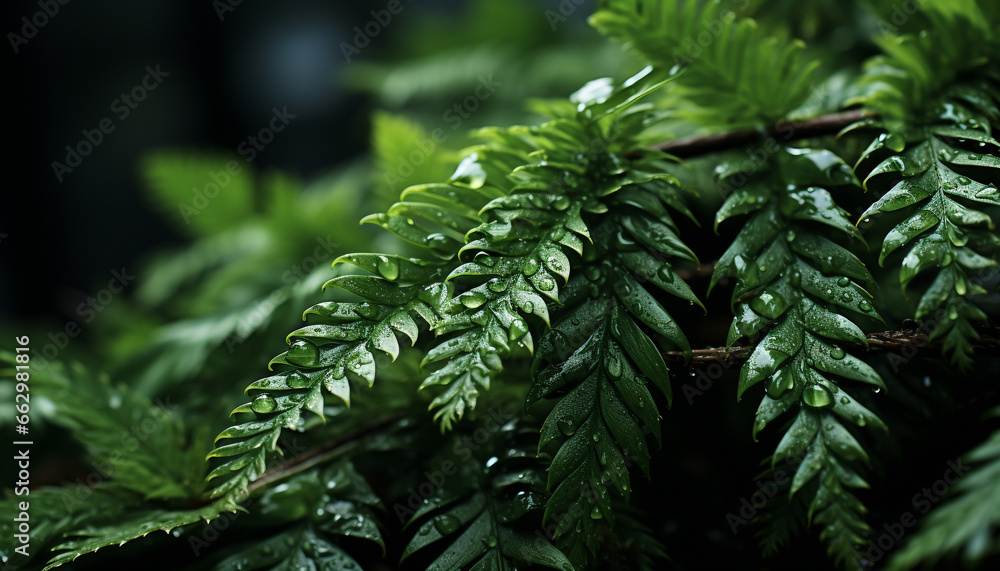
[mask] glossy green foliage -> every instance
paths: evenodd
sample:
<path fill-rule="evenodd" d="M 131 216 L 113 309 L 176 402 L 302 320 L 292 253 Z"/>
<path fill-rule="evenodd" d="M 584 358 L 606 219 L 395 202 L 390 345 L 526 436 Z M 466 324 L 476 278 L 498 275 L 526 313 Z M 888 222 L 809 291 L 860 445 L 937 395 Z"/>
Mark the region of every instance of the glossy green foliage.
<path fill-rule="evenodd" d="M 267 451 L 274 450 L 282 428 L 297 429 L 304 409 L 323 417 L 324 392 L 349 403 L 350 382 L 375 383 L 375 356 L 380 353 L 395 361 L 400 351 L 397 335 L 415 344 L 422 322 L 440 338 L 427 352 L 422 363 L 429 373 L 420 388 L 438 391 L 431 405 L 444 430 L 475 405 L 480 392 L 489 389 L 491 379 L 503 369 L 502 360 L 514 351 L 534 349 L 528 319 L 549 323 L 548 303 L 558 301 L 560 288 L 570 276 L 571 256 L 578 260 L 591 236 L 583 213 L 598 216 L 608 212 L 608 201 L 618 201 L 638 207 L 683 208 L 671 187 L 669 175 L 657 173 L 654 157 L 625 169 L 622 158 L 607 149 L 632 149 L 631 133 L 641 129 L 646 110 L 625 110 L 658 86 L 647 69 L 618 89 L 603 82 L 591 83 L 575 96 L 579 107 L 555 109 L 559 117 L 536 128 L 518 127 L 487 132 L 488 144 L 476 148 L 462 161 L 449 183 L 409 186 L 389 211 L 365 218 L 421 249 L 427 259 L 378 254 L 349 254 L 337 259 L 368 272 L 363 275 L 342 275 L 325 284 L 361 298 L 361 302 L 322 302 L 303 313 L 314 322 L 288 335 L 289 350 L 271 361 L 285 370 L 247 387 L 254 399 L 233 411 L 252 415 L 245 421 L 221 433 L 217 440 L 235 440 L 217 447 L 209 456 L 225 459 L 208 477 L 224 479 L 212 495 L 237 494 L 263 472 Z M 663 252 L 683 247 L 669 226 L 637 215 L 625 222 L 658 232 L 653 238 Z M 650 272 L 649 261 L 637 253 L 631 263 Z M 593 153 L 594 141 L 601 141 L 604 151 Z"/>
<path fill-rule="evenodd" d="M 649 475 L 649 452 L 646 442 L 647 431 L 659 441 L 659 414 L 651 388 L 665 397 L 668 405 L 672 396 L 667 368 L 660 354 L 661 349 L 690 351 L 687 339 L 655 293 L 666 292 L 686 304 L 700 303 L 673 266 L 678 262 L 698 260 L 680 239 L 668 208 L 687 213 L 677 180 L 669 176 L 651 176 L 653 156 L 606 182 L 604 205 L 620 216 L 589 224 L 594 238 L 582 250 L 583 271 L 575 273 L 561 293 L 550 331 L 541 339 L 534 366 L 536 380 L 528 397 L 529 405 L 545 397 L 560 399 L 543 425 L 539 449 L 554 451 L 547 485 L 554 492 L 546 508 L 546 520 L 556 523 L 556 535 L 575 562 L 587 560 L 585 551 L 597 545 L 600 529 L 614 526 L 613 498 L 617 495 L 628 497 L 630 490 L 629 466 L 636 464 Z"/>
<path fill-rule="evenodd" d="M 539 532 L 540 516 L 546 497 L 543 465 L 534 453 L 535 432 L 509 424 L 501 428 L 495 439 L 503 439 L 507 445 L 496 450 L 496 455 L 483 460 L 483 454 L 469 457 L 424 504 L 413 512 L 406 525 L 411 531 L 412 537 L 402 554 L 403 561 L 424 551 L 444 547 L 442 551 L 425 569 L 441 571 L 463 568 L 482 570 L 491 569 L 514 569 L 525 565 L 569 571 L 573 571 L 574 565 Z M 441 466 L 441 461 L 431 461 L 428 465 Z"/>
<path fill-rule="evenodd" d="M 158 531 L 169 533 L 178 528 L 200 522 L 208 522 L 218 517 L 225 511 L 235 511 L 237 507 L 226 499 L 200 508 L 181 510 L 136 510 L 126 518 L 116 518 L 114 522 L 98 528 L 89 527 L 64 534 L 72 539 L 55 547 L 54 550 L 62 552 L 49 560 L 44 571 L 72 562 L 82 555 L 94 552 L 105 547 L 118 546 Z"/>
<path fill-rule="evenodd" d="M 899 280 L 904 292 L 909 284 L 923 280 L 923 290 L 913 316 L 934 323 L 931 339 L 940 339 L 954 364 L 967 368 L 973 364 L 973 342 L 979 338 L 975 327 L 988 319 L 981 306 L 984 295 L 990 293 L 983 285 L 996 264 L 994 257 L 999 244 L 990 208 L 1000 206 L 1000 143 L 993 137 L 990 124 L 998 124 L 1000 95 L 995 83 L 984 83 L 984 89 L 968 86 L 965 97 L 944 100 L 928 112 L 925 126 L 900 134 L 883 133 L 876 138 L 859 161 L 858 170 L 866 173 L 865 186 L 882 194 L 862 215 L 862 220 L 880 214 L 902 219 L 884 237 L 879 258 L 881 265 L 896 251 L 902 252 Z"/>
<path fill-rule="evenodd" d="M 391 68 L 363 61 L 351 66 L 352 78 L 394 111 L 373 117 L 372 154 L 379 173 L 355 166 L 308 187 L 242 167 L 215 203 L 187 210 L 191 189 L 228 166 L 224 158 L 157 154 L 144 166 L 151 197 L 195 242 L 150 260 L 135 293 L 108 307 L 94 333 L 123 330 L 88 366 L 130 383 L 127 389 L 81 367 L 60 365 L 32 374 L 32 435 L 50 442 L 75 434 L 74 451 L 105 471 L 93 485 L 31 489 L 32 557 L 9 560 L 18 497 L 0 500 L 0 560 L 24 568 L 101 565 L 115 544 L 155 554 L 179 544 L 180 559 L 198 568 L 235 569 L 648 570 L 664 568 L 668 543 L 679 569 L 746 553 L 750 532 L 777 569 L 814 549 L 813 533 L 838 568 L 856 570 L 905 490 L 883 495 L 902 469 L 935 462 L 959 415 L 992 407 L 995 360 L 972 345 L 995 343 L 998 188 L 1000 184 L 998 2 L 927 0 L 902 23 L 893 0 L 866 1 L 879 19 L 860 23 L 862 4 L 671 0 L 603 0 L 590 22 L 633 50 L 564 45 L 446 52 Z M 1000 554 L 1000 443 L 995 435 L 967 456 L 972 469 L 906 541 L 889 566 L 899 571 L 957 555 L 977 566 Z M 436 42 L 449 45 L 462 35 L 504 39 L 537 29 L 562 35 L 566 15 L 523 1 L 478 0 L 479 23 L 466 27 L 411 21 Z M 707 380 L 760 395 L 751 431 L 705 447 L 687 444 L 749 422 L 753 410 L 701 406 L 704 434 L 691 435 L 672 406 L 673 387 L 702 395 Z M 468 77 L 496 67 L 499 85 L 469 124 L 512 125 L 535 113 L 530 124 L 451 133 L 440 127 L 439 103 L 467 97 Z M 754 485 L 744 482 L 732 447 L 752 436 L 777 445 Z M 712 535 L 726 515 L 711 510 L 748 489 L 755 515 L 739 517 L 748 534 L 719 540 Z M 818 117 L 852 98 L 868 115 L 854 127 L 879 127 L 881 135 L 867 148 L 860 129 L 829 137 L 845 115 Z M 226 420 L 229 397 L 257 375 L 281 336 L 288 345 Z M 566 98 L 600 60 L 639 74 L 592 80 Z M 864 252 L 868 219 L 889 224 L 878 252 Z M 931 341 L 971 374 L 946 364 L 906 316 L 934 325 Z M 720 553 L 682 553 L 693 535 L 705 536 Z M 718 151 L 755 134 L 762 137 L 745 149 Z M 127 435 L 143 422 L 156 428 L 134 442 Z M 876 44 L 885 51 L 855 75 Z M 522 102 L 523 97 L 554 93 L 561 98 Z M 495 25 L 533 17 L 517 30 Z M 406 167 L 416 148 L 428 156 Z M 708 305 L 697 294 L 718 289 Z"/>
<path fill-rule="evenodd" d="M 218 571 L 233 571 L 299 569 L 333 570 L 361 568 L 355 559 L 337 543 L 339 538 L 356 538 L 373 542 L 385 550 L 377 514 L 384 509 L 381 500 L 349 461 L 340 461 L 322 469 L 312 469 L 264 492 L 255 500 L 255 510 L 262 515 L 267 514 L 266 522 L 273 527 L 267 540 L 247 542 L 236 546 L 235 552 L 218 562 L 212 569 Z"/>
<path fill-rule="evenodd" d="M 204 490 L 204 472 L 200 459 L 206 452 L 204 427 L 195 428 L 186 424 L 169 402 L 153 402 L 125 387 L 113 385 L 106 375 L 95 375 L 78 364 L 69 366 L 58 363 L 45 370 L 39 371 L 32 378 L 36 398 L 45 398 L 55 409 L 52 413 L 53 423 L 66 429 L 84 444 L 95 465 L 104 467 L 104 472 L 114 474 L 116 485 L 147 499 L 175 501 L 196 497 Z"/>
<path fill-rule="evenodd" d="M 712 125 L 747 126 L 772 122 L 782 118 L 806 101 L 810 93 L 812 76 L 819 62 L 804 62 L 802 55 L 805 46 L 802 42 L 761 35 L 754 20 L 735 15 L 742 2 L 687 2 L 680 0 L 606 0 L 602 9 L 592 16 L 591 23 L 604 33 L 628 45 L 661 70 L 669 70 L 675 66 L 685 69 L 675 88 L 684 108 L 679 113 L 697 123 Z"/>
<path fill-rule="evenodd" d="M 903 23 L 912 23 L 911 28 L 900 30 L 893 25 L 876 39 L 884 53 L 867 61 L 864 74 L 859 83 L 866 86 L 866 92 L 855 100 L 879 112 L 891 131 L 898 131 L 914 117 L 933 105 L 937 97 L 965 73 L 980 69 L 1000 52 L 1000 38 L 996 32 L 1000 17 L 994 3 L 969 0 L 924 0 L 914 18 L 905 18 Z M 894 3 L 880 2 L 877 8 L 884 22 L 900 20 L 892 14 L 899 7 Z M 953 41 L 959 36 L 974 37 L 974 41 Z"/>
<path fill-rule="evenodd" d="M 860 235 L 834 201 L 832 195 L 858 188 L 850 167 L 832 153 L 824 150 L 782 148 L 773 155 L 770 168 L 734 189 L 717 212 L 716 225 L 738 214 L 752 215 L 718 263 L 711 284 L 724 277 L 737 278 L 732 298 L 735 316 L 727 343 L 743 339 L 755 347 L 741 370 L 737 397 L 758 383 L 765 383 L 765 395 L 757 410 L 753 436 L 788 410 L 796 417 L 781 439 L 771 464 L 788 459 L 799 460 L 789 491 L 793 500 L 808 504 L 807 521 L 817 526 L 830 554 L 844 566 L 854 565 L 854 547 L 862 541 L 864 508 L 847 489 L 868 486 L 851 466 L 869 460 L 866 452 L 842 421 L 858 426 L 875 425 L 885 429 L 883 422 L 849 395 L 846 380 L 884 389 L 883 379 L 866 363 L 848 352 L 851 345 L 868 345 L 858 320 L 877 318 L 870 293 L 863 286 L 874 281 L 866 268 L 848 249 L 825 236 L 837 235 L 860 239 Z M 736 174 L 722 167 L 717 171 L 721 183 L 733 187 Z"/>

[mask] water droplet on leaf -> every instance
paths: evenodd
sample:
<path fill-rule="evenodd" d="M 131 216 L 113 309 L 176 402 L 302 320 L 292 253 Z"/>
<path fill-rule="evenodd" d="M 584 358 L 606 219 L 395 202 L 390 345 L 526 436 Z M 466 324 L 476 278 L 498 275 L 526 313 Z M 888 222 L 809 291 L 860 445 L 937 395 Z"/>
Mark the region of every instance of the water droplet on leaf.
<path fill-rule="evenodd" d="M 285 356 L 286 360 L 292 363 L 302 365 L 313 365 L 318 362 L 319 354 L 319 349 L 314 344 L 302 339 L 298 339 L 290 347 Z"/>
<path fill-rule="evenodd" d="M 802 397 L 804 402 L 808 405 L 815 408 L 820 408 L 828 406 L 832 403 L 832 394 L 823 386 L 814 384 L 807 387 L 803 390 Z"/>
<path fill-rule="evenodd" d="M 268 395 L 263 394 L 256 397 L 251 404 L 251 408 L 254 412 L 266 414 L 272 412 L 276 407 L 276 400 Z"/>

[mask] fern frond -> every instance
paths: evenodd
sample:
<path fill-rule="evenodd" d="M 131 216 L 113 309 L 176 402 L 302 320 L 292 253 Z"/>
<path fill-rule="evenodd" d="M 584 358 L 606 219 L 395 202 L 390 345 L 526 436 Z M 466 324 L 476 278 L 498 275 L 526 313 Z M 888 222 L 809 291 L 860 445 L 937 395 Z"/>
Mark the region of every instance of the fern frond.
<path fill-rule="evenodd" d="M 819 62 L 802 62 L 803 43 L 773 37 L 765 38 L 758 32 L 756 22 L 749 18 L 739 18 L 720 1 L 700 2 L 684 0 L 608 0 L 602 9 L 591 17 L 591 24 L 604 33 L 630 46 L 656 67 L 664 71 L 679 66 L 686 70 L 675 86 L 676 91 L 689 106 L 677 113 L 698 123 L 714 125 L 747 126 L 773 123 L 804 103 L 810 93 L 812 75 Z"/>
<path fill-rule="evenodd" d="M 367 217 L 361 222 L 374 223 L 422 249 L 430 260 L 379 254 L 345 254 L 334 263 L 349 263 L 371 274 L 338 276 L 325 284 L 365 300 L 359 303 L 323 302 L 305 311 L 317 321 L 288 335 L 289 350 L 273 359 L 268 366 L 281 365 L 285 371 L 249 385 L 253 400 L 235 409 L 232 414 L 253 413 L 249 419 L 222 432 L 216 440 L 236 440 L 213 450 L 208 457 L 225 459 L 207 478 L 225 478 L 212 495 L 238 494 L 264 471 L 266 453 L 274 449 L 283 428 L 296 429 L 304 409 L 323 417 L 324 391 L 349 403 L 350 381 L 375 383 L 375 352 L 382 352 L 394 361 L 399 352 L 398 334 L 415 343 L 420 333 L 419 319 L 443 339 L 427 352 L 424 365 L 446 362 L 427 376 L 421 388 L 445 386 L 431 404 L 444 430 L 475 405 L 479 394 L 502 369 L 502 358 L 509 355 L 511 341 L 530 351 L 533 343 L 525 317 L 533 315 L 548 324 L 548 301 L 558 301 L 559 283 L 569 278 L 570 255 L 579 255 L 589 234 L 580 214 L 586 210 L 607 211 L 597 197 L 614 191 L 626 182 L 605 181 L 599 173 L 622 168 L 608 163 L 607 154 L 590 152 L 596 142 L 624 144 L 629 132 L 611 134 L 604 129 L 643 128 L 626 109 L 658 86 L 647 69 L 618 88 L 610 88 L 581 103 L 571 119 L 557 119 L 536 128 L 517 127 L 488 133 L 494 144 L 479 147 L 462 161 L 449 183 L 408 187 L 388 212 Z M 638 173 L 651 181 L 662 176 Z"/>
<path fill-rule="evenodd" d="M 878 111 L 893 132 L 899 131 L 904 123 L 934 104 L 934 100 L 938 97 L 963 74 L 982 67 L 997 55 L 995 27 L 989 25 L 977 3 L 972 1 L 928 0 L 921 3 L 921 10 L 926 16 L 926 27 L 916 35 L 886 34 L 876 40 L 885 54 L 871 58 L 865 65 L 865 72 L 859 84 L 868 88 L 866 93 L 852 100 Z M 955 37 L 969 37 L 969 41 L 955 41 Z"/>
<path fill-rule="evenodd" d="M 68 364 L 54 362 L 34 373 L 32 380 L 37 396 L 47 398 L 54 408 L 48 420 L 68 430 L 85 445 L 96 466 L 117 485 L 150 499 L 181 501 L 199 497 L 204 487 L 204 431 L 187 426 L 177 412 L 152 401 L 123 386 L 113 385 L 107 375 L 94 374 L 78 363 Z"/>
<path fill-rule="evenodd" d="M 54 550 L 67 550 L 50 559 L 43 571 L 49 570 L 71 562 L 81 556 L 109 546 L 118 546 L 158 531 L 169 533 L 176 528 L 202 521 L 207 522 L 219 516 L 222 512 L 229 511 L 234 512 L 239 508 L 227 498 L 222 498 L 214 503 L 195 509 L 174 511 L 158 510 L 139 511 L 130 513 L 128 519 L 101 527 L 75 530 L 68 535 L 77 537 L 55 547 Z"/>
<path fill-rule="evenodd" d="M 294 477 L 281 486 L 269 488 L 256 500 L 255 509 L 266 516 L 268 524 L 293 524 L 275 531 L 268 539 L 236 545 L 236 552 L 219 561 L 213 568 L 218 571 L 238 571 L 258 569 L 361 569 L 360 565 L 338 542 L 338 538 L 351 537 L 373 542 L 385 549 L 375 509 L 385 509 L 381 501 L 350 461 L 345 460 L 321 469 L 314 469 Z"/>
<path fill-rule="evenodd" d="M 533 534 L 540 522 L 540 513 L 546 497 L 543 468 L 533 452 L 534 432 L 505 425 L 495 437 L 505 441 L 493 447 L 497 455 L 486 461 L 484 472 L 481 457 L 463 463 L 456 473 L 445 479 L 435 496 L 413 513 L 406 526 L 420 523 L 403 553 L 403 560 L 429 549 L 444 540 L 447 546 L 425 569 L 442 571 L 469 567 L 473 569 L 513 569 L 523 565 L 539 565 L 563 571 L 574 571 L 574 566 L 561 551 L 551 544 L 540 534 Z"/>
<path fill-rule="evenodd" d="M 560 399 L 544 423 L 538 450 L 556 449 L 549 473 L 549 488 L 554 490 L 546 508 L 546 519 L 558 522 L 556 537 L 574 562 L 583 562 L 599 543 L 598 527 L 614 527 L 613 490 L 627 499 L 631 488 L 628 470 L 633 462 L 649 475 L 649 456 L 644 433 L 651 432 L 659 442 L 659 413 L 646 382 L 652 383 L 670 402 L 671 392 L 667 368 L 649 332 L 667 349 L 690 350 L 687 339 L 654 293 L 659 289 L 689 304 L 701 303 L 672 267 L 676 259 L 698 262 L 690 250 L 680 239 L 667 207 L 687 214 L 677 180 L 651 165 L 655 159 L 648 156 L 628 166 L 621 174 L 607 178 L 602 204 L 618 216 L 593 223 L 593 243 L 584 247 L 582 272 L 575 273 L 561 295 L 551 331 L 544 336 L 535 359 L 536 381 L 528 396 L 528 405 L 548 396 Z"/>
<path fill-rule="evenodd" d="M 738 278 L 733 297 L 735 316 L 727 343 L 746 337 L 755 347 L 740 373 L 738 397 L 755 384 L 766 382 L 766 394 L 757 411 L 753 436 L 786 411 L 796 411 L 795 419 L 781 440 L 771 464 L 784 459 L 802 459 L 793 478 L 789 493 L 793 496 L 812 480 L 819 482 L 812 494 L 806 519 L 824 527 L 819 537 L 827 543 L 829 553 L 845 566 L 855 563 L 853 545 L 861 543 L 864 508 L 846 488 L 868 486 L 850 466 L 869 457 L 840 419 L 862 426 L 870 424 L 885 428 L 881 420 L 852 398 L 839 378 L 884 388 L 883 381 L 869 365 L 846 351 L 840 344 L 868 345 L 857 318 L 877 319 L 870 294 L 861 286 L 873 282 L 865 266 L 847 249 L 824 236 L 833 231 L 860 240 L 860 234 L 836 205 L 830 192 L 856 188 L 858 184 L 849 166 L 829 151 L 785 148 L 774 154 L 772 170 L 753 177 L 729 196 L 717 213 L 716 224 L 738 214 L 753 213 L 751 218 L 718 262 L 711 284 L 726 276 Z M 725 184 L 734 174 L 723 168 L 719 176 Z"/>
<path fill-rule="evenodd" d="M 915 567 L 919 564 L 932 565 L 949 555 L 959 555 L 966 565 L 973 566 L 993 555 L 1000 553 L 1000 539 L 997 532 L 1000 527 L 1000 431 L 996 431 L 989 438 L 966 455 L 957 465 L 957 477 L 961 478 L 951 491 L 951 495 L 928 515 L 920 530 L 907 540 L 902 549 L 894 554 L 887 567 L 890 571 L 901 571 Z M 974 467 L 963 466 L 964 462 L 975 463 Z M 969 471 L 967 475 L 962 473 L 962 467 Z"/>
<path fill-rule="evenodd" d="M 977 108 L 963 101 L 946 100 L 929 114 L 930 119 L 925 126 L 902 134 L 882 133 L 870 146 L 858 163 L 860 168 L 874 164 L 865 180 L 866 188 L 886 191 L 862 214 L 862 219 L 906 209 L 908 213 L 884 238 L 879 259 L 880 266 L 895 250 L 903 249 L 906 254 L 902 261 L 899 278 L 903 291 L 921 274 L 930 274 L 929 282 L 915 309 L 915 319 L 928 319 L 934 324 L 930 338 L 942 340 L 945 353 L 955 365 L 966 369 L 972 366 L 974 341 L 980 338 L 973 324 L 986 321 L 982 297 L 989 293 L 982 285 L 982 271 L 996 265 L 995 257 L 1000 240 L 993 231 L 996 222 L 983 209 L 1000 205 L 1000 143 L 991 134 L 991 118 L 980 113 Z M 985 99 L 994 109 L 999 99 Z"/>

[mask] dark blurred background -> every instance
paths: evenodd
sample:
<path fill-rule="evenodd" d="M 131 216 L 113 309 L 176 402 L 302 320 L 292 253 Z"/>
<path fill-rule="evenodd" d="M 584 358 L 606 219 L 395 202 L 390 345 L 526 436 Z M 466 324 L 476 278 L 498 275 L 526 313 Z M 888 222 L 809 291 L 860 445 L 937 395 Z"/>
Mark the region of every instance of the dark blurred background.
<path fill-rule="evenodd" d="M 371 108 L 378 106 L 378 95 L 347 85 L 348 67 L 401 61 L 457 48 L 475 32 L 478 47 L 489 43 L 506 53 L 520 54 L 541 42 L 557 43 L 569 36 L 585 35 L 592 44 L 596 36 L 584 24 L 594 2 L 584 2 L 552 33 L 544 11 L 557 8 L 558 1 L 508 3 L 514 16 L 529 7 L 535 19 L 513 29 L 501 25 L 468 29 L 469 12 L 502 9 L 502 3 L 455 0 L 402 0 L 403 11 L 348 63 L 340 43 L 354 41 L 355 29 L 372 20 L 370 10 L 385 10 L 387 1 L 327 2 L 300 0 L 261 3 L 221 1 L 72 2 L 17 0 L 0 3 L 5 41 L 3 49 L 3 138 L 0 235 L 0 293 L 0 315 L 21 320 L 50 315 L 67 288 L 86 291 L 105 279 L 111 268 L 132 267 L 145 251 L 180 240 L 139 191 L 138 163 L 144 153 L 162 148 L 207 149 L 237 155 L 240 143 L 267 125 L 274 108 L 285 108 L 297 118 L 252 161 L 257 168 L 279 167 L 309 180 L 368 151 Z M 75 147 L 107 117 L 115 127 L 78 166 L 58 180 L 52 162 L 67 163 L 67 145 Z M 122 118 L 121 95 L 142 84 L 147 65 L 169 74 Z M 473 86 L 478 74 L 468 74 Z"/>

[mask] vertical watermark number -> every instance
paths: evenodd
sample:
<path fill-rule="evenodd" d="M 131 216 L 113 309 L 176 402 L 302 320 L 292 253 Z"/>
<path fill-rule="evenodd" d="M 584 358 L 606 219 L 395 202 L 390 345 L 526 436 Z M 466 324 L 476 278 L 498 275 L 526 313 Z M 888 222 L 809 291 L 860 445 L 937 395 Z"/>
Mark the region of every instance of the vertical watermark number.
<path fill-rule="evenodd" d="M 33 442 L 28 439 L 30 416 L 30 349 L 28 336 L 16 337 L 15 360 L 15 434 L 13 445 L 15 452 L 13 459 L 18 470 L 14 490 L 15 495 L 25 499 L 18 501 L 18 508 L 14 517 L 14 538 L 18 544 L 14 551 L 26 557 L 29 555 L 30 541 L 30 522 L 28 497 L 30 493 L 30 448 Z"/>

